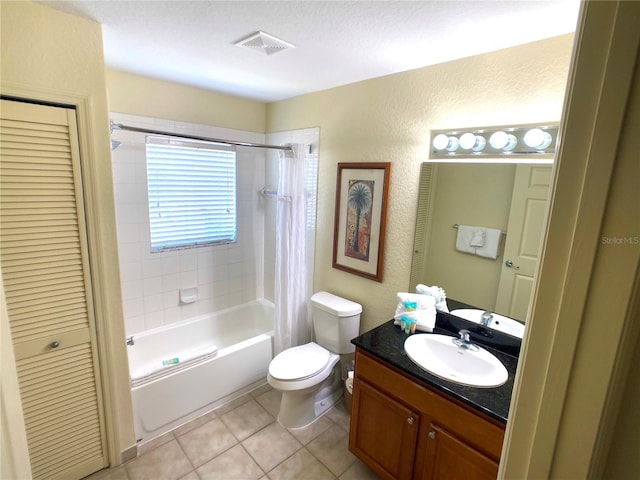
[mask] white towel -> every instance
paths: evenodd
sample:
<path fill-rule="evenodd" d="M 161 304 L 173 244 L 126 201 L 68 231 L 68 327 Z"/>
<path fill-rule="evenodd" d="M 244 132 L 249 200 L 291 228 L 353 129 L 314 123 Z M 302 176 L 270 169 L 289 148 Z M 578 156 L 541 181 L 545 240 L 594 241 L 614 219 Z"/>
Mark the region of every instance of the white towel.
<path fill-rule="evenodd" d="M 502 236 L 502 231 L 498 229 L 486 228 L 485 242 L 483 246 L 476 249 L 475 254 L 487 258 L 496 259 L 498 256 L 501 238 Z"/>
<path fill-rule="evenodd" d="M 408 317 L 416 320 L 416 329 L 420 331 L 432 332 L 435 326 L 436 317 L 435 298 L 429 295 L 416 294 L 405 292 L 397 292 L 398 302 L 394 319 L 394 325 L 400 325 L 402 316 Z M 416 302 L 415 309 L 410 309 L 405 306 L 405 302 Z"/>
<path fill-rule="evenodd" d="M 475 247 L 483 247 L 485 243 L 485 238 L 487 229 L 482 227 L 476 227 L 473 229 L 472 236 L 470 242 L 470 246 Z"/>
<path fill-rule="evenodd" d="M 435 306 L 437 311 L 441 311 L 449 313 L 448 307 L 446 301 L 446 295 L 445 291 L 441 287 L 435 286 L 429 287 L 423 284 L 417 284 L 415 288 L 417 294 L 419 294 L 432 296 L 435 300 Z"/>
<path fill-rule="evenodd" d="M 164 364 L 160 361 L 155 362 L 143 366 L 134 371 L 130 375 L 133 386 L 137 386 L 186 368 L 203 360 L 216 355 L 218 351 L 217 346 L 207 346 L 174 355 L 168 355 L 167 360 L 177 359 L 177 363 L 170 363 Z"/>
<path fill-rule="evenodd" d="M 474 235 L 474 232 L 478 227 L 466 225 L 459 225 L 456 240 L 456 249 L 461 252 L 475 254 L 477 247 L 471 245 L 471 241 Z"/>

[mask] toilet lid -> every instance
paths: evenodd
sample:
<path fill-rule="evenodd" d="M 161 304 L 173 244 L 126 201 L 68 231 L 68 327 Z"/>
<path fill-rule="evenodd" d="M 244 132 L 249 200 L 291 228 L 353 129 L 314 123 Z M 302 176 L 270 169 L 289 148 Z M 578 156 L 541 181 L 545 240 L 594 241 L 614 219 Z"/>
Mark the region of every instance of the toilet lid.
<path fill-rule="evenodd" d="M 329 360 L 330 352 L 318 344 L 312 342 L 307 344 L 290 348 L 277 355 L 271 362 L 269 366 L 269 372 L 272 377 L 281 380 L 297 380 L 306 378 L 314 375 L 324 368 Z"/>

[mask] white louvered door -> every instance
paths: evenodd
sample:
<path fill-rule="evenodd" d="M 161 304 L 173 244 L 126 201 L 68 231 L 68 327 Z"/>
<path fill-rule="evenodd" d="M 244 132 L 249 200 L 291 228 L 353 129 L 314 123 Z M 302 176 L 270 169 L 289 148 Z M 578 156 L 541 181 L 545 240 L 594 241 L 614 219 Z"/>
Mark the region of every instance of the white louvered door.
<path fill-rule="evenodd" d="M 28 442 L 33 479 L 79 479 L 106 466 L 106 457 L 101 393 L 99 376 L 83 203 L 81 173 L 75 113 L 74 109 L 2 100 L 0 128 L 0 259 Z"/>

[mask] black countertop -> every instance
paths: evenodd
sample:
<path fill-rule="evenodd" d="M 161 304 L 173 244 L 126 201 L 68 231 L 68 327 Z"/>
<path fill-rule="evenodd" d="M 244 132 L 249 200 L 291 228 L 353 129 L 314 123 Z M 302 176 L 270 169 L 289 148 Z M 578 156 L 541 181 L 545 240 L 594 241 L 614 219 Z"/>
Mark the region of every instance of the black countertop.
<path fill-rule="evenodd" d="M 417 366 L 404 352 L 404 342 L 408 336 L 391 320 L 380 326 L 353 339 L 352 343 L 363 350 L 399 369 L 408 375 L 417 379 L 457 399 L 503 423 L 507 421 L 518 358 L 487 344 L 481 337 L 472 334 L 472 340 L 495 355 L 505 366 L 508 372 L 508 381 L 500 387 L 488 388 L 469 387 L 448 381 L 431 374 Z M 465 328 L 464 320 L 454 317 L 455 327 L 451 327 L 452 316 L 438 312 L 436 326 L 433 333 L 453 335 L 452 329 L 459 328 Z M 509 340 L 516 340 L 508 335 Z M 511 352 L 510 348 L 504 350 Z"/>

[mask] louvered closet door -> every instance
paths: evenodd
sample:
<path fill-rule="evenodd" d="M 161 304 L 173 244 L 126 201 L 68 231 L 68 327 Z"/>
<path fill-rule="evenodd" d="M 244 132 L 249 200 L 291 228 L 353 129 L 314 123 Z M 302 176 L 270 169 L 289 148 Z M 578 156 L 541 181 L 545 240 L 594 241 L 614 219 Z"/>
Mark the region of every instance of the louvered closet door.
<path fill-rule="evenodd" d="M 78 479 L 104 467 L 106 458 L 91 291 L 83 206 L 75 111 L 71 109 L 2 100 L 0 133 L 0 258 L 11 332 L 14 348 L 32 470 L 33 479 Z"/>

